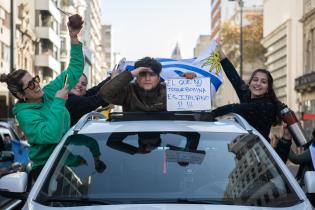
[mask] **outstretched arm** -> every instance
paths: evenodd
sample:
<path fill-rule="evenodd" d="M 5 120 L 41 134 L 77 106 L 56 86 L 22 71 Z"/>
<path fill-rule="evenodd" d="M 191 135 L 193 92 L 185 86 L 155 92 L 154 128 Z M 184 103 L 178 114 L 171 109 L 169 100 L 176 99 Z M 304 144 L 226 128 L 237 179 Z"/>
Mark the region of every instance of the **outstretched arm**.
<path fill-rule="evenodd" d="M 68 75 L 68 90 L 72 89 L 76 84 L 83 72 L 84 66 L 84 58 L 82 48 L 82 42 L 81 44 L 78 38 L 78 34 L 82 28 L 78 29 L 72 29 L 69 25 L 69 21 L 68 23 L 69 34 L 71 42 L 70 62 L 68 68 L 64 71 L 47 85 L 44 87 L 44 91 L 47 96 L 48 96 L 50 100 L 53 100 L 55 93 L 59 90 L 64 87 L 64 84 L 65 76 Z"/>
<path fill-rule="evenodd" d="M 104 84 L 101 88 L 99 92 L 100 96 L 104 99 L 103 100 L 111 104 L 119 105 L 123 105 L 125 100 L 128 95 L 128 85 L 131 80 L 132 82 L 133 77 L 131 73 L 132 72 L 126 71 L 121 73 L 115 77 Z"/>
<path fill-rule="evenodd" d="M 225 73 L 232 85 L 238 96 L 241 102 L 243 97 L 242 97 L 247 90 L 245 82 L 243 81 L 236 70 L 234 66 L 225 55 L 222 50 L 220 51 L 221 65 Z"/>

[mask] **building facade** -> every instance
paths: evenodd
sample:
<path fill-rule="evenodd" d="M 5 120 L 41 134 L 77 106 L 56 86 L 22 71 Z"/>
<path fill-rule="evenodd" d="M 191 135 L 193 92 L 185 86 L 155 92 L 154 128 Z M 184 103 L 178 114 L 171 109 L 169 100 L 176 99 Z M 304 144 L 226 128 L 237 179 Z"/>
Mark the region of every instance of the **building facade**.
<path fill-rule="evenodd" d="M 2 0 L 0 0 L 0 73 L 6 73 L 6 74 L 10 72 L 10 19 L 11 12 L 10 9 L 10 1 Z M 6 84 L 4 83 L 0 83 L 0 118 L 7 117 L 9 113 L 8 107 L 9 99 L 8 100 L 9 95 Z"/>
<path fill-rule="evenodd" d="M 177 42 L 171 54 L 171 58 L 173 59 L 177 59 L 178 60 L 182 59 L 181 52 L 179 46 L 179 45 Z"/>
<path fill-rule="evenodd" d="M 101 34 L 102 38 L 101 40 L 102 52 L 102 74 L 103 76 L 108 75 L 108 73 L 112 66 L 111 65 L 112 56 L 111 55 L 111 25 L 102 25 L 102 30 Z"/>
<path fill-rule="evenodd" d="M 223 0 L 212 0 L 211 3 L 211 39 L 221 40 L 223 26 L 225 22 L 231 22 L 233 26 L 239 28 L 240 26 L 240 19 L 242 18 L 242 25 L 243 27 L 250 23 L 247 17 L 253 15 L 262 15 L 263 8 L 263 4 L 262 0 L 245 0 L 241 2 L 242 7 L 241 8 L 238 0 L 233 1 Z M 214 107 L 221 106 L 227 104 L 240 102 L 235 92 L 233 87 L 224 73 L 223 78 L 224 84 L 220 87 L 213 100 Z M 259 67 L 262 68 L 264 63 L 258 59 L 254 61 L 249 62 L 245 62 L 244 53 L 243 54 L 243 65 L 242 78 L 246 81 L 248 80 L 250 75 L 253 70 Z M 243 46 L 246 41 L 246 37 L 243 36 Z M 239 65 L 236 63 L 234 63 L 236 69 L 239 69 Z M 239 41 L 235 48 L 239 49 Z M 242 16 L 240 12 L 242 9 Z M 230 60 L 234 60 L 231 57 Z M 229 48 L 232 49 L 233 47 Z"/>
<path fill-rule="evenodd" d="M 194 48 L 194 57 L 198 57 L 210 44 L 211 40 L 211 36 L 209 35 L 200 35 L 197 40 L 196 46 Z"/>
<path fill-rule="evenodd" d="M 295 80 L 295 89 L 298 93 L 299 107 L 298 107 L 302 114 L 302 118 L 304 123 L 304 127 L 308 134 L 310 135 L 312 131 L 315 127 L 315 0 L 303 0 L 303 14 L 299 22 L 303 25 L 303 66 L 302 71 Z"/>

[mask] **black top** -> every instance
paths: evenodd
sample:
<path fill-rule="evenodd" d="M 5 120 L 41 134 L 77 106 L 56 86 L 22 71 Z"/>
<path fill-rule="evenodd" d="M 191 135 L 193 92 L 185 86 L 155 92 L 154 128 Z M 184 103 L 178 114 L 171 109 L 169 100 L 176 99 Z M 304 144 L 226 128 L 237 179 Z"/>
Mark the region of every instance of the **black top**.
<path fill-rule="evenodd" d="M 100 95 L 98 93 L 101 87 L 109 80 L 110 80 L 110 76 L 96 86 L 93 87 L 87 90 L 86 94 L 83 96 L 78 96 L 73 94 L 69 94 L 67 102 L 66 101 L 66 106 L 70 114 L 71 122 L 71 126 L 77 123 L 78 120 L 85 114 L 90 112 L 94 110 L 100 106 L 106 106 L 109 104 L 108 103 L 104 101 Z"/>
<path fill-rule="evenodd" d="M 219 107 L 213 111 L 215 116 L 219 116 L 233 112 L 238 114 L 245 118 L 248 122 L 251 125 L 255 128 L 270 142 L 269 135 L 272 125 L 275 120 L 277 107 L 276 102 L 269 97 L 251 98 L 251 93 L 248 87 L 238 74 L 232 63 L 226 58 L 220 61 L 226 75 L 232 84 L 237 94 L 241 104 L 230 104 Z"/>

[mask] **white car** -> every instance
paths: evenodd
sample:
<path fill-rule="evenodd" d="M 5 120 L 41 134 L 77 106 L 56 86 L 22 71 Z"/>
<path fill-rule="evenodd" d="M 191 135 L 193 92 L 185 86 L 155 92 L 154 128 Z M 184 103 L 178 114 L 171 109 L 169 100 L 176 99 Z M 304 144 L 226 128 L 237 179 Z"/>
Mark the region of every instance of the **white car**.
<path fill-rule="evenodd" d="M 313 208 L 307 197 L 286 166 L 275 152 L 268 142 L 239 115 L 231 115 L 226 119 L 211 120 L 203 121 L 197 119 L 206 114 L 182 112 L 178 113 L 112 113 L 109 120 L 105 120 L 100 113 L 90 113 L 83 117 L 64 137 L 51 156 L 37 180 L 30 193 L 25 193 L 28 174 L 21 172 L 5 176 L 0 179 L 1 195 L 6 191 L 6 195 L 25 200 L 24 209 L 40 210 L 61 209 L 111 209 L 146 210 L 150 209 L 187 210 L 197 209 L 212 210 L 216 209 L 229 210 L 309 210 Z M 315 175 L 310 172 L 306 177 L 307 193 L 315 193 L 315 180 L 310 177 Z"/>

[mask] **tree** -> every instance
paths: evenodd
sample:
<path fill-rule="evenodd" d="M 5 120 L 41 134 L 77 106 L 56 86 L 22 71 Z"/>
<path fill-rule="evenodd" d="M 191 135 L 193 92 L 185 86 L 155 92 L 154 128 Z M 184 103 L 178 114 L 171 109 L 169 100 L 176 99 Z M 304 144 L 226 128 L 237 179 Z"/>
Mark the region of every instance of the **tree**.
<path fill-rule="evenodd" d="M 260 43 L 263 37 L 263 16 L 260 14 L 254 13 L 244 14 L 244 21 L 246 24 L 243 28 L 243 63 L 264 63 L 265 59 L 264 55 L 266 51 L 262 44 Z M 221 44 L 224 51 L 227 56 L 232 62 L 234 65 L 239 66 L 240 62 L 239 50 L 240 46 L 240 29 L 239 25 L 236 25 L 234 21 L 224 21 L 221 31 Z"/>

